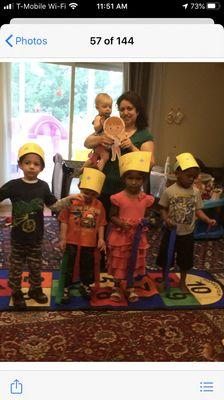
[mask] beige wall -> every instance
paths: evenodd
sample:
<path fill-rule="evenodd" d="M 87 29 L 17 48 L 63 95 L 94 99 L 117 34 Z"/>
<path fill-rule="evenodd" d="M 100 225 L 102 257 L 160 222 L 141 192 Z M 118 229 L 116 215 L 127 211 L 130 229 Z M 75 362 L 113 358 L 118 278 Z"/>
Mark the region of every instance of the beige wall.
<path fill-rule="evenodd" d="M 160 114 L 158 128 L 158 132 L 155 132 L 156 154 L 156 164 L 163 165 L 167 155 L 173 157 L 177 154 L 183 152 L 191 152 L 209 166 L 224 166 L 224 63 L 164 63 L 163 68 L 161 85 L 160 106 Z M 185 117 L 180 125 L 174 124 L 167 124 L 166 119 L 167 115 L 172 108 L 175 110 L 179 109 L 184 113 Z"/>

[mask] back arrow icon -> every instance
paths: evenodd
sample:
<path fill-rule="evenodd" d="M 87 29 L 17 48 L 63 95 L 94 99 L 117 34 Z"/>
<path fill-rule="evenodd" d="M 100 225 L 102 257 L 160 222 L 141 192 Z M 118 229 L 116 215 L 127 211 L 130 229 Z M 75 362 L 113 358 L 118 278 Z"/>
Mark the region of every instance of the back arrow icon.
<path fill-rule="evenodd" d="M 13 36 L 13 34 L 12 34 L 5 40 L 7 44 L 11 47 L 13 47 L 13 46 L 10 42 L 10 40 Z"/>

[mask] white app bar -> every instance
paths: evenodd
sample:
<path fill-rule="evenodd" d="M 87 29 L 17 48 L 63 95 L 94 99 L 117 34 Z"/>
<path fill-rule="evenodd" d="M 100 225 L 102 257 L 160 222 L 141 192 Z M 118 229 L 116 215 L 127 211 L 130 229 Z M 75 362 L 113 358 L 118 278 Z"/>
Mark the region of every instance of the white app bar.
<path fill-rule="evenodd" d="M 200 400 L 223 400 L 224 386 L 223 371 L 174 371 L 165 370 L 157 371 L 150 371 L 142 370 L 126 371 L 122 370 L 105 370 L 49 371 L 12 371 L 2 371 L 0 378 L 0 398 L 6 400 L 36 400 L 50 398 L 55 400 L 81 398 L 84 400 L 94 399 L 101 400 L 114 400 L 114 397 L 132 400 L 141 399 L 150 399 L 154 397 L 158 399 L 189 400 L 189 399 Z"/>

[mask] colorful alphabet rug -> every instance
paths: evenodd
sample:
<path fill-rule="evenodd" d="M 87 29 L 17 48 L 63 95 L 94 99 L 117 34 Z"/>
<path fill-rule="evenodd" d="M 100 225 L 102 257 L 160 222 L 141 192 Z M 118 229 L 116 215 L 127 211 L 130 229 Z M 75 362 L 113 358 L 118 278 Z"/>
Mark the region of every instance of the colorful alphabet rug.
<path fill-rule="evenodd" d="M 169 274 L 169 289 L 159 293 L 159 286 L 161 282 L 161 273 L 153 271 L 144 276 L 138 278 L 135 283 L 136 291 L 139 297 L 138 301 L 133 303 L 127 300 L 124 281 L 121 292 L 121 300 L 118 302 L 112 301 L 110 297 L 113 285 L 113 280 L 111 276 L 105 273 L 101 273 L 100 280 L 100 284 L 91 288 L 91 298 L 87 299 L 81 296 L 79 289 L 80 285 L 78 281 L 70 290 L 71 299 L 68 304 L 56 304 L 55 300 L 58 284 L 59 271 L 46 271 L 42 273 L 42 286 L 45 293 L 48 297 L 48 304 L 37 304 L 33 299 L 29 299 L 28 294 L 29 283 L 28 282 L 28 272 L 23 272 L 22 286 L 28 310 L 71 310 L 94 309 L 139 310 L 162 309 L 195 309 L 224 308 L 224 292 L 223 288 L 224 276 L 219 275 L 215 278 L 207 272 L 192 270 L 187 276 L 187 285 L 189 293 L 185 294 L 178 287 L 180 278 L 179 273 L 173 272 Z M 8 270 L 0 270 L 0 310 L 13 310 L 11 295 L 11 291 L 7 285 Z"/>

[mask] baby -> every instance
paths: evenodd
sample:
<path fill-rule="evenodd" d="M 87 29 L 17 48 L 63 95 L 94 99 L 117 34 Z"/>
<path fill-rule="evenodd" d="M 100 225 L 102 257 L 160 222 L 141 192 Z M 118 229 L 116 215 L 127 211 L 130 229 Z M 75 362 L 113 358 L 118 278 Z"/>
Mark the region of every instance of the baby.
<path fill-rule="evenodd" d="M 102 135 L 104 131 L 103 130 L 103 126 L 106 119 L 111 116 L 112 108 L 112 98 L 108 94 L 104 93 L 99 93 L 95 99 L 95 106 L 99 114 L 94 118 L 93 123 L 94 128 L 95 132 L 95 135 Z M 82 168 L 81 173 L 85 167 L 90 167 L 95 166 L 101 171 L 102 171 L 107 161 L 109 160 L 110 156 L 109 148 L 99 144 L 89 155 L 89 159 L 85 163 Z"/>
<path fill-rule="evenodd" d="M 112 109 L 112 105 L 113 101 L 111 97 L 108 94 L 104 93 L 100 93 L 96 96 L 95 101 L 95 106 L 98 112 L 98 115 L 94 118 L 93 123 L 94 129 L 96 134 L 102 134 L 103 132 L 103 125 L 106 119 L 111 115 Z"/>

